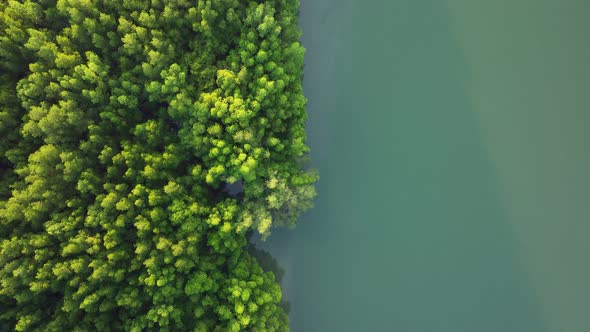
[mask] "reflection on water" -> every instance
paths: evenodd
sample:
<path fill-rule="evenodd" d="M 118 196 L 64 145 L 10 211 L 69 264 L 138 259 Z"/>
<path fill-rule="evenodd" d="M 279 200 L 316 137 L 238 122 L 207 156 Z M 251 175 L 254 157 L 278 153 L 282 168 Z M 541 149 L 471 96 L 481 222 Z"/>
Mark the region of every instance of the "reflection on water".
<path fill-rule="evenodd" d="M 269 252 L 262 249 L 258 248 L 254 244 L 250 244 L 247 248 L 247 252 L 253 257 L 257 260 L 261 267 L 265 272 L 271 272 L 275 275 L 275 279 L 278 283 L 282 283 L 282 281 L 285 271 L 280 265 L 279 263 Z M 291 306 L 289 301 L 285 298 L 283 298 L 280 305 L 289 315 Z M 260 237 L 256 237 L 253 241 L 251 238 L 252 243 L 259 242 L 261 241 Z"/>

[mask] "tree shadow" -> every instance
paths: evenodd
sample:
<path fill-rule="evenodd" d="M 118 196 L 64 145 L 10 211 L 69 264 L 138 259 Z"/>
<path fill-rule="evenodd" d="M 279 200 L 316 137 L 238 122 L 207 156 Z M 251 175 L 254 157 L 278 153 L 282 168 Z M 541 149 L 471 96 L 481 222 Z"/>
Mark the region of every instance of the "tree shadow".
<path fill-rule="evenodd" d="M 256 259 L 259 264 L 264 271 L 273 273 L 275 277 L 275 281 L 280 284 L 281 284 L 285 273 L 285 269 L 281 267 L 277 259 L 272 256 L 269 252 L 257 247 L 254 243 L 249 243 L 246 249 L 249 254 Z M 280 305 L 287 314 L 291 313 L 290 312 L 291 306 L 289 302 L 283 297 Z"/>

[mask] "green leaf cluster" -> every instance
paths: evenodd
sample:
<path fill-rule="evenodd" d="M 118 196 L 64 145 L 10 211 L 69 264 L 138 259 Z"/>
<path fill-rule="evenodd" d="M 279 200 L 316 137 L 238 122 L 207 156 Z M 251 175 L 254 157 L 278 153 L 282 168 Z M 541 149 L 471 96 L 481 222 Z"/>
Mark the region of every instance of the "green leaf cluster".
<path fill-rule="evenodd" d="M 272 272 L 265 272 L 246 249 L 251 231 L 267 236 L 275 225 L 293 225 L 298 215 L 311 206 L 317 175 L 304 169 L 302 161 L 308 151 L 305 140 L 305 101 L 301 86 L 304 49 L 298 42 L 300 33 L 297 28 L 298 0 L 0 0 L 0 243 L 0 330 L 37 331 L 288 331 L 287 317 L 280 305 L 282 292 Z M 238 182 L 244 191 L 232 196 L 224 188 Z"/>

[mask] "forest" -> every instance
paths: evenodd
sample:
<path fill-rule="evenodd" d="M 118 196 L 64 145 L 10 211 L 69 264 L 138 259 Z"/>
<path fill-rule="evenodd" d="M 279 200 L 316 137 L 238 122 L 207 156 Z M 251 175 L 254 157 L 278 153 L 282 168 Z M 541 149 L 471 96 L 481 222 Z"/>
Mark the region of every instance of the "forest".
<path fill-rule="evenodd" d="M 312 205 L 317 174 L 308 168 L 305 126 L 306 102 L 301 85 L 304 49 L 299 43 L 298 0 L 0 0 L 0 331 L 288 331 L 288 317 L 281 305 L 281 290 L 273 272 L 265 270 L 247 249 L 252 232 L 267 237 L 274 226 L 293 226 L 298 216 Z"/>

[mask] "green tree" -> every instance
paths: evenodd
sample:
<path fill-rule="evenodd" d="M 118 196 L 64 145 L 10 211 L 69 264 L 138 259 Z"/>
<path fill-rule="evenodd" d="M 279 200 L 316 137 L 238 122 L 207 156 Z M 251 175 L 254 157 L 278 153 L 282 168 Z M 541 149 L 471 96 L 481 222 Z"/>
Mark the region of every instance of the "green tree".
<path fill-rule="evenodd" d="M 304 50 L 298 42 L 297 16 L 298 0 L 239 1 L 33 0 L 0 0 L 0 195 L 0 330 L 28 331 L 150 331 L 288 331 L 287 317 L 281 306 L 281 290 L 272 272 L 265 272 L 247 250 L 249 234 L 254 231 L 267 237 L 274 226 L 293 225 L 298 215 L 311 206 L 317 176 L 305 170 L 300 158 L 308 151 L 305 141 L 305 103 L 301 83 Z M 244 191 L 234 198 L 223 189 L 227 183 L 241 182 Z"/>

